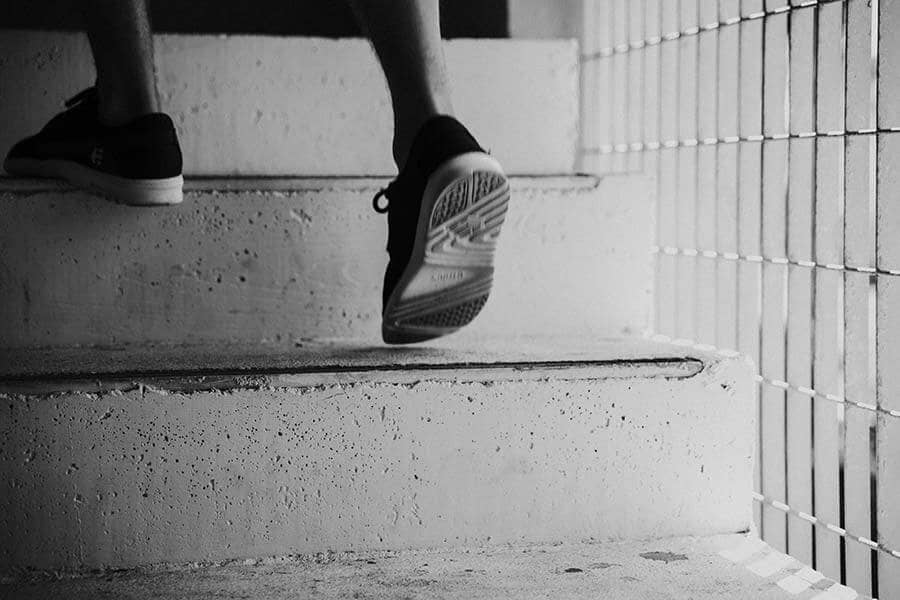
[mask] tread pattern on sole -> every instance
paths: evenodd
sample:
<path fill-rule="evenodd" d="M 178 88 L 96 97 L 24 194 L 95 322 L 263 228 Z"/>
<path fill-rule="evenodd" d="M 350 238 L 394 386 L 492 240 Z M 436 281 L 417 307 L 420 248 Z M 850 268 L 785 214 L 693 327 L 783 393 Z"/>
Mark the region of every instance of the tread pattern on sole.
<path fill-rule="evenodd" d="M 484 171 L 477 171 L 467 178 L 462 179 L 445 191 L 433 210 L 430 225 L 432 229 L 439 227 L 446 221 L 464 211 L 472 203 L 484 198 L 492 192 L 503 186 L 507 180 L 502 174 Z"/>
<path fill-rule="evenodd" d="M 449 308 L 435 312 L 416 316 L 401 323 L 405 325 L 423 327 L 446 328 L 456 328 L 464 326 L 473 320 L 480 312 L 488 300 L 488 293 L 477 298 Z"/>
<path fill-rule="evenodd" d="M 434 229 L 440 226 L 448 219 L 460 213 L 468 206 L 469 194 L 470 180 L 467 178 L 458 182 L 445 192 L 436 204 L 432 212 L 430 228 Z"/>
<path fill-rule="evenodd" d="M 492 264 L 496 242 L 506 215 L 509 197 L 509 188 L 507 180 L 502 174 L 486 171 L 477 171 L 455 182 L 446 189 L 433 208 L 426 245 L 426 264 L 471 265 L 479 264 L 487 266 Z"/>

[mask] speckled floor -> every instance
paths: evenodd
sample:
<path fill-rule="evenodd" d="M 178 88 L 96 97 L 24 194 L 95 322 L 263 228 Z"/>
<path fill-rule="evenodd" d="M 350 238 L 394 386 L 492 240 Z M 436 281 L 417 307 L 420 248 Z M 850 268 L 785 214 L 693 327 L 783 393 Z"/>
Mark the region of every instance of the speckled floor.
<path fill-rule="evenodd" d="M 538 598 L 684 600 L 730 599 L 735 600 L 816 599 L 855 598 L 847 588 L 842 588 L 763 545 L 740 534 L 700 538 L 679 538 L 653 541 L 539 546 L 523 546 L 388 553 L 347 553 L 246 560 L 219 565 L 169 567 L 146 570 L 99 573 L 89 577 L 56 579 L 45 575 L 0 585 L 0 597 L 16 600 L 56 598 L 71 600 L 133 599 L 138 600 L 236 599 L 281 600 L 301 598 L 418 599 L 446 598 L 466 600 L 504 598 L 527 600 Z"/>

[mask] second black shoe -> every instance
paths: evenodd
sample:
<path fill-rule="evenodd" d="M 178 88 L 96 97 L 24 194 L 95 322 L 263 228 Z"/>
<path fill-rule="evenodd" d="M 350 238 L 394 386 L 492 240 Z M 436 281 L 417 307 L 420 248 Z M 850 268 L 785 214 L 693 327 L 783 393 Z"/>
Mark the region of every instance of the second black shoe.
<path fill-rule="evenodd" d="M 499 163 L 484 151 L 461 123 L 448 116 L 437 116 L 426 122 L 417 135 L 403 170 L 393 182 L 374 198 L 375 211 L 388 213 L 388 242 L 389 262 L 384 279 L 382 334 L 384 341 L 393 344 L 420 342 L 454 332 L 471 322 L 486 304 L 492 285 L 496 243 L 506 215 L 510 194 L 509 184 Z M 389 201 L 385 204 L 380 203 L 383 196 Z"/>
<path fill-rule="evenodd" d="M 181 203 L 183 194 L 182 157 L 173 123 L 167 115 L 160 113 L 143 115 L 122 126 L 108 127 L 99 122 L 97 90 L 90 87 L 65 103 L 67 110 L 53 118 L 40 132 L 17 143 L 10 151 L 4 163 L 4 169 L 12 175 L 60 178 L 79 186 L 96 190 L 115 201 L 133 205 L 165 205 Z"/>

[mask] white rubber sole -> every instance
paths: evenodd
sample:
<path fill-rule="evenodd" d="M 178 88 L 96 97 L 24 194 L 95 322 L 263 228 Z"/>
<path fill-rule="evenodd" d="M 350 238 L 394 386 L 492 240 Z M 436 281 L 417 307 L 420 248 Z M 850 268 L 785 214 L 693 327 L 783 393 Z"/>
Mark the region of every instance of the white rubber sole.
<path fill-rule="evenodd" d="M 4 169 L 12 175 L 56 178 L 63 179 L 77 186 L 94 190 L 112 200 L 123 204 L 141 206 L 154 206 L 180 204 L 183 199 L 183 176 L 159 179 L 129 179 L 100 172 L 71 161 L 52 159 L 47 160 L 18 158 L 5 160 Z"/>
<path fill-rule="evenodd" d="M 385 342 L 395 344 L 420 342 L 452 333 L 471 322 L 479 313 L 487 301 L 492 284 L 496 244 L 506 215 L 510 194 L 509 183 L 498 162 L 485 153 L 475 152 L 457 156 L 440 166 L 430 178 L 425 190 L 416 231 L 416 238 L 410 261 L 385 305 L 381 334 Z"/>

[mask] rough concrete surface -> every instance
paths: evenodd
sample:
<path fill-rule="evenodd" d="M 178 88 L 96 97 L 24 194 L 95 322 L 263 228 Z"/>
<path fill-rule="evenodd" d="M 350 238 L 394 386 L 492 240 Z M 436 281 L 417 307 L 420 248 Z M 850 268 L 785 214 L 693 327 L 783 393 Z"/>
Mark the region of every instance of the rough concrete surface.
<path fill-rule="evenodd" d="M 532 337 L 512 334 L 498 338 L 485 338 L 470 330 L 417 345 L 391 346 L 357 340 L 310 340 L 288 346 L 267 344 L 154 345 L 131 345 L 118 347 L 18 350 L 0 350 L 0 392 L 18 393 L 21 388 L 40 394 L 76 391 L 109 391 L 135 381 L 146 381 L 152 387 L 177 391 L 221 387 L 238 387 L 235 381 L 257 381 L 273 387 L 297 386 L 307 384 L 373 381 L 398 383 L 419 381 L 426 373 L 430 380 L 475 381 L 519 380 L 545 377 L 552 372 L 554 379 L 601 379 L 631 377 L 664 378 L 690 377 L 700 372 L 708 355 L 689 348 L 638 338 L 593 339 L 551 336 Z"/>
<path fill-rule="evenodd" d="M 227 599 L 282 600 L 302 598 L 415 599 L 453 599 L 470 600 L 506 598 L 529 600 L 538 598 L 628 600 L 806 600 L 828 588 L 821 583 L 798 594 L 788 592 L 777 585 L 789 572 L 799 570 L 799 564 L 763 577 L 718 554 L 743 543 L 743 536 L 732 535 L 707 538 L 680 538 L 639 542 L 540 546 L 508 546 L 417 552 L 366 552 L 283 557 L 196 568 L 109 572 L 84 578 L 42 579 L 0 585 L 0 592 L 11 600 L 62 598 L 69 600 L 172 600 Z"/>
<path fill-rule="evenodd" d="M 183 205 L 156 209 L 126 207 L 51 183 L 14 180 L 0 183 L 0 349 L 84 346 L 121 346 L 129 344 L 298 343 L 313 339 L 348 338 L 380 342 L 381 293 L 386 257 L 386 218 L 371 209 L 371 198 L 385 180 L 331 179 L 212 181 L 191 181 Z M 653 185 L 644 177 L 589 178 L 514 178 L 512 202 L 498 249 L 494 291 L 487 306 L 470 329 L 483 334 L 574 334 L 599 338 L 643 331 L 648 326 L 652 264 L 649 250 L 653 228 Z"/>
<path fill-rule="evenodd" d="M 557 368 L 519 378 L 456 380 L 421 370 L 419 378 L 402 383 L 372 380 L 344 383 L 323 376 L 320 382 L 278 387 L 250 380 L 229 389 L 171 391 L 144 386 L 102 393 L 74 392 L 45 395 L 3 394 L 5 418 L 0 422 L 0 478 L 6 487 L 0 498 L 0 566 L 3 572 L 18 568 L 84 568 L 227 559 L 336 550 L 428 548 L 491 543 L 637 538 L 740 531 L 749 528 L 754 416 L 751 369 L 742 360 L 707 358 L 702 372 L 685 378 L 647 377 L 569 380 Z"/>
<path fill-rule="evenodd" d="M 390 175 L 396 172 L 391 155 L 392 119 L 389 98 L 381 71 L 367 40 L 213 35 L 157 35 L 156 60 L 162 107 L 173 116 L 183 144 L 186 173 L 193 175 Z M 455 109 L 484 146 L 497 156 L 509 172 L 517 174 L 568 174 L 573 172 L 577 137 L 578 91 L 577 43 L 573 40 L 458 40 L 445 43 Z M 0 112 L 4 120 L 0 132 L 0 156 L 4 156 L 14 142 L 42 127 L 60 109 L 63 101 L 95 81 L 87 40 L 83 34 L 0 30 L 0 81 L 15 83 L 0 87 Z"/>

